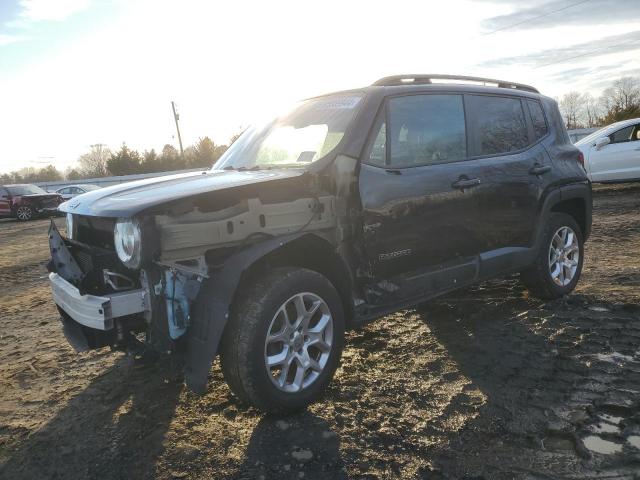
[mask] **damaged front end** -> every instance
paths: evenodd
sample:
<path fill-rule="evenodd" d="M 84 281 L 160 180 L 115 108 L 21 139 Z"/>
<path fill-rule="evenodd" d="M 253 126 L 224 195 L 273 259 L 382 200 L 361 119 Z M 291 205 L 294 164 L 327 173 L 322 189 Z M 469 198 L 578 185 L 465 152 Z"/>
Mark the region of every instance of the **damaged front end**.
<path fill-rule="evenodd" d="M 71 234 L 64 239 L 52 221 L 49 231 L 51 257 L 49 278 L 54 301 L 61 313 L 65 336 L 76 350 L 81 351 L 108 346 L 137 356 L 148 350 L 185 354 L 185 379 L 188 386 L 199 392 L 204 391 L 209 370 L 229 315 L 230 306 L 243 273 L 262 256 L 309 232 L 331 232 L 335 227 L 334 196 L 326 195 L 263 204 L 259 198 L 244 199 L 231 206 L 217 210 L 201 208 L 196 201 L 188 212 L 167 210 L 147 215 L 136 224 L 139 232 L 134 231 L 130 220 L 71 215 L 66 227 Z"/>

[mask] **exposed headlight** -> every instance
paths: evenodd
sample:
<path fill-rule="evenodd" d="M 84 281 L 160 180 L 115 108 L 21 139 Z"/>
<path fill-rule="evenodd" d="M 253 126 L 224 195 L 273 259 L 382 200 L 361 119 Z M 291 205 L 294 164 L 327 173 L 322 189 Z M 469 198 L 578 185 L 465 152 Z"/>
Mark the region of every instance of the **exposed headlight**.
<path fill-rule="evenodd" d="M 67 212 L 66 217 L 66 235 L 68 239 L 72 239 L 74 238 L 74 234 L 73 230 L 74 226 L 74 221 L 73 214 Z"/>
<path fill-rule="evenodd" d="M 118 256 L 125 266 L 132 269 L 139 268 L 141 261 L 141 232 L 139 224 L 135 219 L 119 219 L 114 228 L 114 238 L 115 248 Z"/>

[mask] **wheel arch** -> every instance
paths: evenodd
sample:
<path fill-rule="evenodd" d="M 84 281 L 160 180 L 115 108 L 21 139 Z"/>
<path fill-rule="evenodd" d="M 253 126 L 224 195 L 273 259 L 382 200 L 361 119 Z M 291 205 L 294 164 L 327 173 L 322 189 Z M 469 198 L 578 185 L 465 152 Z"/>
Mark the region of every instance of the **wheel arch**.
<path fill-rule="evenodd" d="M 583 234 L 587 230 L 586 221 L 586 206 L 584 198 L 575 197 L 570 199 L 562 200 L 552 206 L 550 211 L 556 213 L 564 213 L 575 219 Z"/>
<path fill-rule="evenodd" d="M 337 254 L 334 247 L 327 239 L 315 234 L 307 234 L 289 242 L 270 252 L 251 265 L 243 274 L 235 294 L 234 299 L 240 294 L 244 287 L 255 275 L 260 274 L 272 268 L 286 266 L 304 268 L 315 271 L 326 277 L 336 289 L 342 301 L 346 320 L 351 318 L 352 312 L 352 288 L 351 273 L 343 259 Z"/>
<path fill-rule="evenodd" d="M 591 231 L 592 215 L 592 197 L 591 184 L 587 182 L 564 186 L 559 189 L 559 195 L 554 196 L 553 201 L 549 206 L 549 212 L 555 212 L 568 214 L 575 219 L 581 230 L 585 242 L 589 236 Z"/>
<path fill-rule="evenodd" d="M 243 286 L 256 275 L 273 266 L 298 266 L 311 269 L 326 276 L 334 285 L 344 303 L 350 304 L 351 276 L 345 264 L 336 253 L 330 240 L 319 233 L 301 233 L 280 237 L 275 237 L 252 245 L 232 255 L 206 279 L 192 308 L 191 323 L 186 335 L 187 351 L 185 378 L 186 385 L 197 393 L 205 393 L 210 366 L 217 353 L 219 344 L 227 324 L 232 306 L 243 290 Z M 315 261 L 309 260 L 304 254 L 313 248 Z M 349 310 L 345 310 L 345 317 L 349 319 Z"/>

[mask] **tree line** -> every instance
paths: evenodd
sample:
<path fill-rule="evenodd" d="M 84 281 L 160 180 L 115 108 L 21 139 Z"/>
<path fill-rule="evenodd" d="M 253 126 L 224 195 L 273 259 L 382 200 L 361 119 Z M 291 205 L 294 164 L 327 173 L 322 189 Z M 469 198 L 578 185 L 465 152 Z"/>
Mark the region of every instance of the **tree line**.
<path fill-rule="evenodd" d="M 170 171 L 200 168 L 210 168 L 227 149 L 229 145 L 216 145 L 208 136 L 199 138 L 196 144 L 185 149 L 183 155 L 172 145 L 166 144 L 158 154 L 154 149 L 146 150 L 142 153 L 130 148 L 124 142 L 119 150 L 114 152 L 102 144 L 92 145 L 89 151 L 78 158 L 77 165 L 62 172 L 52 164 L 40 169 L 29 167 L 0 175 L 0 184 L 50 182 L 66 180 L 73 181 L 91 178 Z M 233 143 L 240 135 L 236 134 L 230 140 L 229 144 Z"/>
<path fill-rule="evenodd" d="M 589 93 L 583 93 L 576 91 L 572 91 L 565 94 L 559 100 L 559 104 L 567 129 L 574 129 L 605 126 L 623 120 L 640 117 L 640 78 L 626 76 L 613 81 L 611 85 L 603 91 L 599 97 L 595 97 Z"/>

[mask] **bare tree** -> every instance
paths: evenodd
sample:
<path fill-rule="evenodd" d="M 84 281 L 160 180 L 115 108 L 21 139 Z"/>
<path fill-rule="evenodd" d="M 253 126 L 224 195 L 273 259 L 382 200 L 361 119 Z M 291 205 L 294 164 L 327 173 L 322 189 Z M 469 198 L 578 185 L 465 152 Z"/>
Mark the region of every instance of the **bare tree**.
<path fill-rule="evenodd" d="M 597 99 L 588 92 L 582 95 L 583 113 L 583 123 L 588 127 L 593 127 L 600 126 L 600 119 L 602 115 L 602 111 L 600 105 L 599 99 Z"/>
<path fill-rule="evenodd" d="M 567 129 L 575 129 L 581 127 L 580 120 L 583 110 L 582 95 L 576 91 L 572 91 L 563 95 L 563 96 L 559 103 L 560 109 L 565 120 Z"/>
<path fill-rule="evenodd" d="M 81 155 L 78 161 L 81 175 L 88 178 L 91 177 L 103 177 L 108 174 L 107 163 L 111 155 L 110 150 L 103 144 L 91 145 L 91 152 Z"/>
<path fill-rule="evenodd" d="M 640 102 L 640 83 L 637 78 L 631 77 L 623 77 L 613 82 L 613 90 L 614 88 L 616 102 L 621 110 L 626 110 L 636 105 Z"/>

